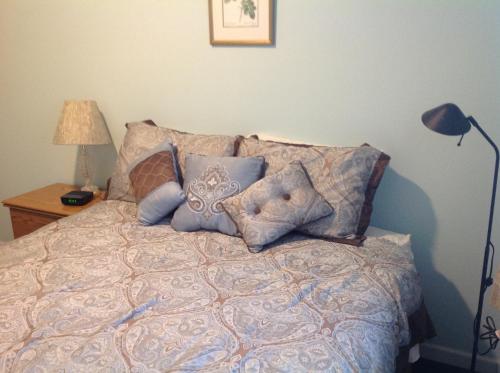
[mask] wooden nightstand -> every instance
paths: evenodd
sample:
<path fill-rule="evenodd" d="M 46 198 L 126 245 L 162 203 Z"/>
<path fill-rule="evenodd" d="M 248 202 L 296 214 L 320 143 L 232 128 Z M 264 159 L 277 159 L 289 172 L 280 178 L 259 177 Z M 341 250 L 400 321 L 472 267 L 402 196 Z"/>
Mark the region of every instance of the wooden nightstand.
<path fill-rule="evenodd" d="M 30 233 L 46 225 L 63 217 L 69 216 L 79 212 L 101 201 L 102 201 L 102 193 L 97 196 L 89 203 L 83 206 L 67 206 L 62 204 L 60 200 L 61 196 L 73 190 L 79 190 L 79 187 L 61 183 L 57 183 L 2 201 L 3 205 L 9 208 L 14 236 L 14 239 Z"/>

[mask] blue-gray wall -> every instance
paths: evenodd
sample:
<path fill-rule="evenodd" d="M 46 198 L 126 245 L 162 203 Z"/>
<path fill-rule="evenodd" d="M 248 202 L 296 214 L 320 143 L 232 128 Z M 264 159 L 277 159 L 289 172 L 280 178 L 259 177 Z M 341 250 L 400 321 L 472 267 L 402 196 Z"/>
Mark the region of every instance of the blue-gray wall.
<path fill-rule="evenodd" d="M 125 132 L 124 122 L 151 118 L 159 123 L 194 132 L 231 134 L 261 132 L 315 143 L 353 145 L 369 142 L 394 157 L 376 198 L 374 225 L 413 234 L 415 259 L 422 276 L 426 300 L 439 334 L 433 344 L 466 352 L 470 348 L 472 315 L 477 298 L 491 182 L 492 152 L 476 132 L 469 134 L 459 149 L 455 139 L 434 134 L 422 127 L 419 117 L 424 110 L 451 100 L 473 115 L 500 143 L 500 2 L 483 0 L 364 0 L 277 0 L 276 47 L 211 47 L 208 41 L 208 6 L 205 0 L 43 0 L 0 0 L 0 200 L 55 181 L 74 182 L 77 148 L 50 144 L 64 98 L 96 98 L 118 148 Z M 96 156 L 109 161 L 99 163 L 98 175 L 101 185 L 113 164 L 114 147 L 100 149 Z M 10 239 L 10 225 L 6 208 L 0 212 L 0 239 Z M 488 309 L 500 322 L 500 313 Z M 500 241 L 500 228 L 494 235 Z"/>

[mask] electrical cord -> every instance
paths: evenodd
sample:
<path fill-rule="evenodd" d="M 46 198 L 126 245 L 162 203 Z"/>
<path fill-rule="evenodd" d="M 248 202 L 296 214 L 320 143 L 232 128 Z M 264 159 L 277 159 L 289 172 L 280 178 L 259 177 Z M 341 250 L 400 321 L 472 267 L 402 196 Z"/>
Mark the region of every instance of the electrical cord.
<path fill-rule="evenodd" d="M 497 332 L 496 326 L 494 321 L 491 316 L 486 316 L 486 322 L 482 327 L 487 330 L 479 336 L 480 340 L 488 340 L 489 344 L 489 348 L 485 351 L 478 354 L 482 356 L 487 354 L 492 350 L 496 349 L 497 345 L 500 340 L 500 331 Z M 492 276 L 493 272 L 493 265 L 495 253 L 495 247 L 491 241 L 488 244 L 491 249 L 491 256 L 490 263 L 489 274 L 484 285 L 483 291 L 486 291 L 487 288 L 493 284 L 493 280 Z M 480 321 L 477 314 L 474 320 L 474 329 Z"/>
<path fill-rule="evenodd" d="M 480 337 L 481 340 L 488 340 L 489 344 L 489 348 L 485 351 L 481 353 L 478 354 L 482 356 L 485 355 L 496 348 L 499 341 L 500 340 L 498 334 L 497 336 L 497 331 L 496 326 L 492 317 L 488 316 L 486 318 L 486 322 L 483 326 L 487 331 L 481 334 Z"/>
<path fill-rule="evenodd" d="M 496 327 L 493 319 L 489 315 L 486 319 L 486 324 L 482 325 L 487 331 L 480 335 L 480 339 L 485 340 L 489 340 L 490 346 L 486 351 L 479 355 L 484 355 L 495 349 L 499 341 L 499 338 L 496 333 Z M 487 288 L 493 284 L 493 280 L 492 276 L 493 272 L 493 265 L 495 253 L 495 247 L 490 240 L 487 245 L 491 248 L 491 255 L 489 273 L 488 277 L 487 277 L 482 291 L 485 292 Z M 479 316 L 477 313 L 473 322 L 473 330 L 475 330 L 479 322 L 480 324 Z"/>

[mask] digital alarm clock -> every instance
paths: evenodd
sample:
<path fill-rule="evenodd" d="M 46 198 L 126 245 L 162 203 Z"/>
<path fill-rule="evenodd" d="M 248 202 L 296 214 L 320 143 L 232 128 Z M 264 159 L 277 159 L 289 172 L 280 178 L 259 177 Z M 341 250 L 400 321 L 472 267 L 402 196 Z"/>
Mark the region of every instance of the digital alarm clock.
<path fill-rule="evenodd" d="M 65 195 L 61 196 L 61 201 L 64 205 L 77 206 L 81 206 L 86 204 L 90 202 L 93 198 L 93 192 L 83 191 L 71 191 L 71 192 L 65 194 Z"/>

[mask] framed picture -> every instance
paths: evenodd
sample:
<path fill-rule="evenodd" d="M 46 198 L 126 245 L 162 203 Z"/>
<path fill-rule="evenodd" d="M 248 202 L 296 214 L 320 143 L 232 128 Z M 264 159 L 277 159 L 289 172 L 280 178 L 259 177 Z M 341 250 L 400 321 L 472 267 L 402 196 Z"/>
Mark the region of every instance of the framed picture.
<path fill-rule="evenodd" d="M 209 0 L 210 36 L 210 41 L 212 45 L 271 45 L 273 42 L 273 0 Z"/>

